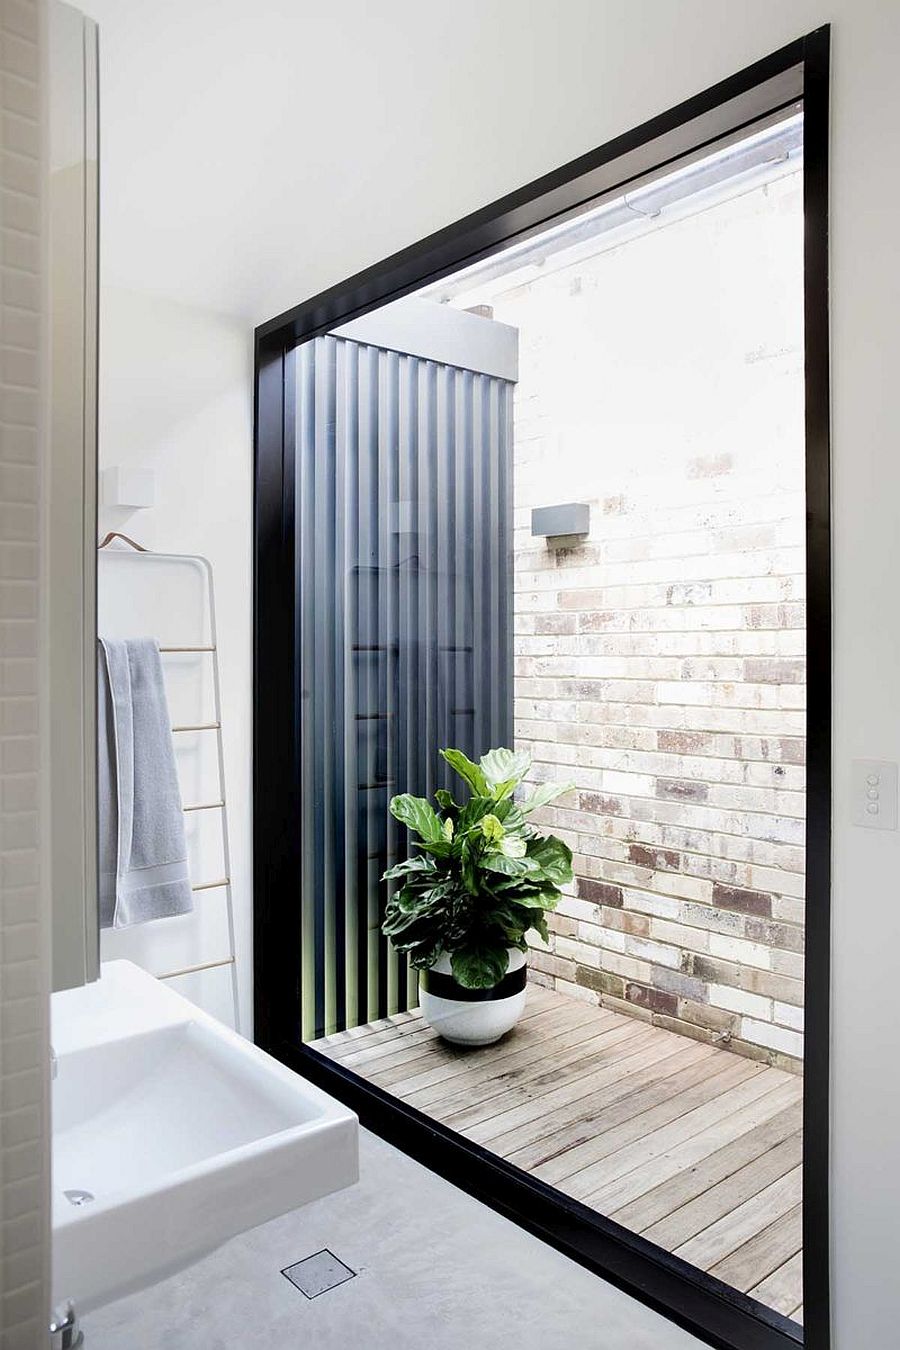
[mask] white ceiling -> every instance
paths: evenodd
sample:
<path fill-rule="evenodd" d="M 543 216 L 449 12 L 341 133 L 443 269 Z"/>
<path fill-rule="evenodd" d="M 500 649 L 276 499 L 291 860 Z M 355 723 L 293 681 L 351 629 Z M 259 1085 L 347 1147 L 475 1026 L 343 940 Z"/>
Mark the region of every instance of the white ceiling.
<path fill-rule="evenodd" d="M 357 238 L 353 266 L 363 266 L 411 239 L 403 233 L 404 201 L 423 177 L 433 178 L 435 157 L 446 165 L 446 188 L 456 177 L 462 206 L 467 204 L 465 147 L 480 131 L 466 115 L 466 84 L 491 82 L 498 44 L 486 23 L 479 49 L 458 44 L 459 10 L 455 4 L 304 0 L 84 0 L 83 8 L 101 24 L 102 259 L 104 283 L 144 289 L 261 320 L 348 273 L 342 226 L 352 219 Z M 456 110 L 452 120 L 429 118 L 428 105 L 435 102 Z M 523 178 L 513 164 L 499 192 Z M 385 41 L 386 10 L 391 10 L 390 41 Z"/>
<path fill-rule="evenodd" d="M 104 284 L 133 288 L 261 321 L 606 139 L 611 114 L 628 124 L 631 109 L 620 88 L 612 111 L 583 52 L 620 41 L 620 15 L 631 0 L 566 0 L 561 4 L 500 0 L 150 0 L 81 0 L 101 29 L 102 276 Z M 638 107 L 649 75 L 636 63 L 632 90 Z M 666 6 L 655 7 L 657 35 L 665 45 Z M 712 41 L 710 78 L 722 74 Z M 497 156 L 502 145 L 516 145 L 516 157 Z"/>

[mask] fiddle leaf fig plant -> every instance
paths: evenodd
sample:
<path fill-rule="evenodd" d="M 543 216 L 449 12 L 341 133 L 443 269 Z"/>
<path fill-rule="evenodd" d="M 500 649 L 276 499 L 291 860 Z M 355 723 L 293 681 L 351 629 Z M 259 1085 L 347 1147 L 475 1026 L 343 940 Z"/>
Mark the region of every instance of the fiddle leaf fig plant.
<path fill-rule="evenodd" d="M 513 796 L 532 765 L 529 754 L 498 747 L 483 755 L 477 764 L 456 748 L 439 752 L 468 787 L 468 799 L 460 804 L 446 788 L 434 793 L 438 811 L 425 799 L 400 793 L 389 804 L 394 817 L 418 836 L 416 854 L 385 871 L 382 880 L 402 882 L 388 900 L 382 930 L 398 951 L 407 953 L 414 969 L 429 969 L 444 951 L 449 955 L 454 978 L 465 988 L 481 989 L 494 987 L 507 972 L 510 948 L 527 951 L 527 933 L 533 929 L 547 941 L 546 913 L 553 910 L 572 875 L 572 850 L 558 837 L 543 834 L 527 820 L 530 814 L 574 786 L 568 783 L 543 783 L 524 801 Z"/>

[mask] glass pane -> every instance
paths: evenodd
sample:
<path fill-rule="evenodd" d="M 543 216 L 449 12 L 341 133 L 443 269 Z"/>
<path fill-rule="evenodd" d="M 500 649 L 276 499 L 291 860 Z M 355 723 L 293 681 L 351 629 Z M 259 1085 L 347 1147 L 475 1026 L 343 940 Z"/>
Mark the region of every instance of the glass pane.
<path fill-rule="evenodd" d="M 408 350 L 396 306 L 383 310 L 384 346 L 331 337 L 300 350 L 300 416 L 328 389 L 334 416 L 306 431 L 303 649 L 317 684 L 310 699 L 304 827 L 315 841 L 303 898 L 306 1030 L 323 1052 L 521 1168 L 785 1316 L 800 1322 L 806 683 L 802 123 L 797 112 L 433 287 L 419 298 L 441 338 L 467 324 L 473 340 L 441 364 Z M 451 786 L 437 751 L 452 744 L 476 758 L 492 745 L 511 745 L 531 758 L 519 801 L 544 783 L 563 790 L 528 819 L 571 849 L 573 870 L 543 934 L 529 933 L 525 992 L 499 982 L 474 996 L 447 960 L 417 976 L 378 934 L 390 888 L 377 881 L 384 866 L 418 852 L 388 814 L 391 794 Z M 507 379 L 477 372 L 489 334 L 517 343 L 517 371 Z M 479 1049 L 457 1043 L 465 1028 L 505 1032 Z M 347 747 L 348 716 L 373 720 Z M 485 882 L 484 905 L 514 894 Z"/>

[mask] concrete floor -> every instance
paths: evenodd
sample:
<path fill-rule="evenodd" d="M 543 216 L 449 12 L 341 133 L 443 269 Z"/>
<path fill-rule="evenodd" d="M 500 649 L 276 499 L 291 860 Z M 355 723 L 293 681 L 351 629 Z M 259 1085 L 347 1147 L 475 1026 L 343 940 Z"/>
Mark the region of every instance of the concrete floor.
<path fill-rule="evenodd" d="M 355 1186 L 272 1221 L 233 1240 L 187 1270 L 143 1292 L 116 1302 L 84 1318 L 85 1350 L 297 1350 L 304 1346 L 323 1350 L 479 1350 L 665 1350 L 699 1350 L 701 1342 L 570 1261 L 365 1131 L 360 1138 L 361 1181 Z M 289 1283 L 280 1270 L 326 1247 L 357 1272 L 357 1277 L 310 1301 Z"/>

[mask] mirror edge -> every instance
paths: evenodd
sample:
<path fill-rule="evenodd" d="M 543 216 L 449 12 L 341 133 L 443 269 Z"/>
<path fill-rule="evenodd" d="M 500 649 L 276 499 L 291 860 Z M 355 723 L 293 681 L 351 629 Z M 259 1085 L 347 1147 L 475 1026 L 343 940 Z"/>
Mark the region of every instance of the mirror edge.
<path fill-rule="evenodd" d="M 96 706 L 96 584 L 98 437 L 99 185 L 98 162 L 98 25 L 60 0 L 50 5 L 50 223 L 49 227 L 51 400 L 48 511 L 48 587 L 50 751 L 54 768 L 50 789 L 50 856 L 52 911 L 52 986 L 54 990 L 75 987 L 99 978 L 99 920 L 97 863 Z"/>

